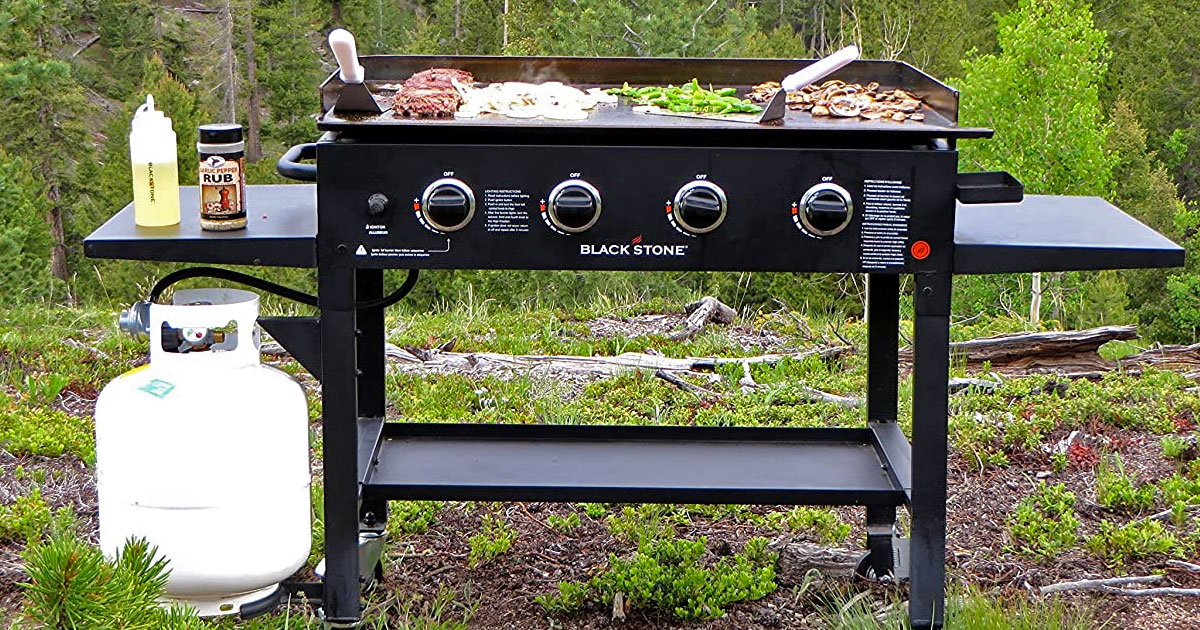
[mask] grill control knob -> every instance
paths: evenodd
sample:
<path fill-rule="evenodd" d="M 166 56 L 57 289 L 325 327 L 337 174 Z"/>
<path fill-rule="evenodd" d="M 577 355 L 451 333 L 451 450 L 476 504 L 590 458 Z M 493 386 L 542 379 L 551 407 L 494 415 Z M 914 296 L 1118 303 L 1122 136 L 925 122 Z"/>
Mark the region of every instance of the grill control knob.
<path fill-rule="evenodd" d="M 824 183 L 814 186 L 805 192 L 800 202 L 800 220 L 804 227 L 815 235 L 830 236 L 840 233 L 849 225 L 853 216 L 853 205 L 850 193 L 840 186 L 830 183 Z"/>
<path fill-rule="evenodd" d="M 727 200 L 724 191 L 718 186 L 708 181 L 697 180 L 683 186 L 676 194 L 674 201 L 673 214 L 676 221 L 684 230 L 694 234 L 703 234 L 715 229 L 724 221 L 727 210 Z"/>
<path fill-rule="evenodd" d="M 473 216 L 475 208 L 475 198 L 470 187 L 460 180 L 452 178 L 444 178 L 435 181 L 426 188 L 421 198 L 421 212 L 426 220 L 433 228 L 445 232 L 456 231 L 466 226 Z"/>
<path fill-rule="evenodd" d="M 598 221 L 602 207 L 600 193 L 596 188 L 584 180 L 572 179 L 561 182 L 553 188 L 548 197 L 547 209 L 551 223 L 561 230 L 572 233 L 582 232 L 590 228 Z"/>

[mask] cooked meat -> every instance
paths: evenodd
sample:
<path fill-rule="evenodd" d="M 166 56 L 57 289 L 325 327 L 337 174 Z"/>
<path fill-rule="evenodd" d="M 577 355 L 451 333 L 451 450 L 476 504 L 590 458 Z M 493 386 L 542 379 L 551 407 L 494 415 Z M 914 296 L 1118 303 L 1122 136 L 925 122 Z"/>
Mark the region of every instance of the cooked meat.
<path fill-rule="evenodd" d="M 454 85 L 454 81 L 465 87 L 470 87 L 474 82 L 473 76 L 468 72 L 462 70 L 446 68 L 432 68 L 414 74 L 401 85 L 394 96 L 394 110 L 398 115 L 420 117 L 452 117 L 462 102 L 462 96 Z"/>
<path fill-rule="evenodd" d="M 453 115 L 462 101 L 461 95 L 453 88 L 438 87 L 426 88 L 417 88 L 405 86 L 396 93 L 394 101 L 394 109 L 399 115 L 421 117 L 444 117 Z"/>
<path fill-rule="evenodd" d="M 436 87 L 453 88 L 452 79 L 463 85 L 468 87 L 474 84 L 473 74 L 463 70 L 447 68 L 432 68 L 414 74 L 404 82 L 404 87 L 419 88 L 431 88 Z"/>

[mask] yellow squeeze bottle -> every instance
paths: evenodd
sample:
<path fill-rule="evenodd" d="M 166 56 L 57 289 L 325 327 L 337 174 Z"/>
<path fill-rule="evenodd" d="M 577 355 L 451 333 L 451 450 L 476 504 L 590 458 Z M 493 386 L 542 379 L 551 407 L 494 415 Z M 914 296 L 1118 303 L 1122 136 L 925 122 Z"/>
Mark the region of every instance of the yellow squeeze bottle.
<path fill-rule="evenodd" d="M 150 227 L 174 225 L 180 222 L 180 211 L 176 138 L 170 120 L 162 112 L 154 109 L 153 95 L 147 95 L 147 101 L 136 110 L 129 138 L 134 198 L 134 216 L 136 225 Z"/>

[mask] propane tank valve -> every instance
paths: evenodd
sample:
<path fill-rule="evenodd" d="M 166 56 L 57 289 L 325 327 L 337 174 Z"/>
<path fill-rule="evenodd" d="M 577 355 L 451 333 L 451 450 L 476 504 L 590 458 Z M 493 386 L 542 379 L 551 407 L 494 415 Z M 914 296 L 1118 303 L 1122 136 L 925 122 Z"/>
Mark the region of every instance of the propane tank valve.
<path fill-rule="evenodd" d="M 118 320 L 119 329 L 137 339 L 145 339 L 149 337 L 150 321 L 150 303 L 145 301 L 137 301 L 128 308 L 120 313 Z"/>

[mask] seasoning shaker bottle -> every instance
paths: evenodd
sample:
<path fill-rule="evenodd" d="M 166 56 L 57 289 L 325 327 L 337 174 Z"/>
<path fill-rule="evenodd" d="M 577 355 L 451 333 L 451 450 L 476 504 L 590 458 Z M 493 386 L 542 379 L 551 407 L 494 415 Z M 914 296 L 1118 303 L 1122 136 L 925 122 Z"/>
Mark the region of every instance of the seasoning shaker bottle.
<path fill-rule="evenodd" d="M 162 111 L 156 110 L 153 96 L 148 94 L 144 103 L 138 107 L 132 120 L 129 140 L 134 202 L 134 219 L 137 226 L 153 227 L 174 225 L 180 222 L 180 211 L 176 135 L 172 128 L 172 122 Z"/>
<path fill-rule="evenodd" d="M 242 126 L 234 123 L 215 123 L 200 126 L 197 148 L 199 153 L 200 224 L 203 230 L 226 231 L 246 228 L 244 143 Z"/>

